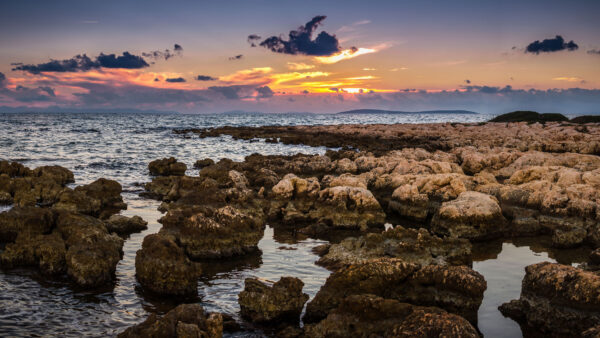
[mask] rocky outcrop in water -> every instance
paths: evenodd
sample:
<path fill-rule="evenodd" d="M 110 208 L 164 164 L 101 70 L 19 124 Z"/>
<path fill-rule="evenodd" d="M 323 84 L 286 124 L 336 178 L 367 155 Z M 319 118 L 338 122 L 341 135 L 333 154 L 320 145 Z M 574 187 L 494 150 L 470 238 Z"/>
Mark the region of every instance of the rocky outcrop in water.
<path fill-rule="evenodd" d="M 329 268 L 336 269 L 353 264 L 364 263 L 375 258 L 388 257 L 399 258 L 408 263 L 413 263 L 421 265 L 437 264 L 442 265 L 471 265 L 471 244 L 466 239 L 448 238 L 441 238 L 431 234 L 425 229 L 416 230 L 398 226 L 380 233 L 370 233 L 357 238 L 353 237 L 347 238 L 337 244 L 328 245 L 320 251 L 327 251 L 316 263 Z"/>
<path fill-rule="evenodd" d="M 416 264 L 406 263 L 402 259 L 392 258 L 380 258 L 342 268 L 331 275 L 312 301 L 308 303 L 304 322 L 315 322 L 325 318 L 330 311 L 338 306 L 343 299 L 350 295 L 371 294 L 382 297 L 421 306 L 435 306 L 464 317 L 476 324 L 477 310 L 481 303 L 487 285 L 484 279 L 480 274 L 465 266 L 430 265 L 422 267 Z"/>
<path fill-rule="evenodd" d="M 500 306 L 500 312 L 520 322 L 523 326 L 528 327 L 545 335 L 554 337 L 565 336 L 580 336 L 583 332 L 600 324 L 600 275 L 570 266 L 545 262 L 526 266 L 526 274 L 523 280 L 520 298 Z"/>
<path fill-rule="evenodd" d="M 309 296 L 301 291 L 304 285 L 300 279 L 292 277 L 282 277 L 270 287 L 260 280 L 253 278 L 246 278 L 245 283 L 244 290 L 239 294 L 238 299 L 242 317 L 246 318 L 255 323 L 270 324 L 275 324 L 279 325 L 283 322 L 287 322 L 291 324 L 298 324 L 303 307 Z"/>
<path fill-rule="evenodd" d="M 126 207 L 121 196 L 121 185 L 115 181 L 103 179 L 71 189 L 65 184 L 74 182 L 73 175 L 69 170 L 56 166 L 45 166 L 31 170 L 18 163 L 0 161 L 0 189 L 9 194 L 16 204 L 13 208 L 0 214 L 0 242 L 6 243 L 4 250 L 0 254 L 0 262 L 3 268 L 30 266 L 38 267 L 43 274 L 50 275 L 66 275 L 79 286 L 87 288 L 94 288 L 112 283 L 117 265 L 122 256 L 123 239 L 110 231 L 121 232 L 110 226 L 126 220 L 129 227 L 126 232 L 139 231 L 139 226 L 146 223 L 139 217 L 129 218 L 113 215 Z M 99 218 L 111 220 L 105 222 Z"/>
<path fill-rule="evenodd" d="M 149 163 L 148 168 L 151 175 L 156 176 L 183 176 L 187 168 L 186 164 L 181 162 L 177 162 L 175 158 L 171 157 L 169 158 L 165 158 L 158 160 L 153 161 Z"/>
<path fill-rule="evenodd" d="M 343 299 L 338 307 L 330 312 L 327 317 L 318 323 L 306 325 L 305 336 L 311 337 L 395 337 L 479 337 L 475 328 L 464 318 L 434 307 L 421 307 L 391 299 L 387 299 L 367 294 L 349 296 Z"/>
<path fill-rule="evenodd" d="M 129 217 L 121 215 L 112 215 L 105 221 L 105 225 L 108 231 L 116 233 L 120 235 L 128 235 L 132 233 L 136 233 L 147 229 L 147 222 L 140 217 L 136 216 Z"/>
<path fill-rule="evenodd" d="M 162 316 L 152 314 L 143 322 L 137 325 L 133 326 L 118 334 L 118 338 L 166 337 L 192 337 L 221 338 L 223 334 L 223 318 L 221 314 L 217 313 L 208 313 L 198 304 L 183 304 L 176 307 Z"/>

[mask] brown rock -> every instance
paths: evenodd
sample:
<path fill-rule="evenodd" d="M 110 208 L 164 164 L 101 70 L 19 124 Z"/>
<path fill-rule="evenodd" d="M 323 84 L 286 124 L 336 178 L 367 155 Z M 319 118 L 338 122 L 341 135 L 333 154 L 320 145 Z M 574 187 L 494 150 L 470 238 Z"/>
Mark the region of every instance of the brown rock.
<path fill-rule="evenodd" d="M 183 176 L 188 167 L 184 163 L 178 162 L 175 158 L 171 157 L 169 158 L 165 158 L 158 160 L 153 161 L 149 163 L 148 168 L 151 175 L 156 176 Z"/>

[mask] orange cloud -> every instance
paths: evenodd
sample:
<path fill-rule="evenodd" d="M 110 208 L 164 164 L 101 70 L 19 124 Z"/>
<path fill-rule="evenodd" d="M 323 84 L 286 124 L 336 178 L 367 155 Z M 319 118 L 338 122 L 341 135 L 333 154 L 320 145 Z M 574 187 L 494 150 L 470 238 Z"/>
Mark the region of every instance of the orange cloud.
<path fill-rule="evenodd" d="M 378 52 L 377 50 L 372 48 L 354 48 L 350 49 L 346 49 L 330 56 L 315 57 L 315 61 L 325 64 L 333 64 L 338 62 L 356 57 L 361 55 Z"/>
<path fill-rule="evenodd" d="M 315 68 L 315 65 L 311 65 L 303 63 L 287 62 L 287 65 L 289 69 L 294 70 L 307 70 Z"/>

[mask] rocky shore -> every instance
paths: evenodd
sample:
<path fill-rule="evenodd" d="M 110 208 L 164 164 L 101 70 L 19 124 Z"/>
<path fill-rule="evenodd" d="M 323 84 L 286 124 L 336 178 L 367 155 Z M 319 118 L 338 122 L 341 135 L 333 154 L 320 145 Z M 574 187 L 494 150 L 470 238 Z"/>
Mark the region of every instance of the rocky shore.
<path fill-rule="evenodd" d="M 243 161 L 199 159 L 191 170 L 175 158 L 156 159 L 147 165 L 151 180 L 145 184 L 142 196 L 160 201 L 160 232 L 146 236 L 135 260 L 136 277 L 141 289 L 158 297 L 176 297 L 182 304 L 161 316 L 152 314 L 146 321 L 121 333 L 125 337 L 160 336 L 192 336 L 215 337 L 240 329 L 230 317 L 206 312 L 197 302 L 199 277 L 223 262 L 259 254 L 258 244 L 267 224 L 278 231 L 330 241 L 316 248 L 318 263 L 333 272 L 312 300 L 303 291 L 304 282 L 294 276 L 282 276 L 277 282 L 248 278 L 238 298 L 244 324 L 260 328 L 267 334 L 280 337 L 415 336 L 478 337 L 477 313 L 488 285 L 484 277 L 472 269 L 473 246 L 496 240 L 550 236 L 553 251 L 579 247 L 590 251 L 590 262 L 577 267 L 548 262 L 527 266 L 520 298 L 500 306 L 502 313 L 520 322 L 526 335 L 573 336 L 592 335 L 600 326 L 599 274 L 600 223 L 600 125 L 565 122 L 517 123 L 263 127 L 226 127 L 198 130 L 176 130 L 178 134 L 194 133 L 204 138 L 226 134 L 240 139 L 339 148 L 320 155 L 250 155 Z M 0 214 L 0 241 L 6 244 L 0 255 L 3 268 L 32 265 L 49 274 L 64 274 L 81 286 L 92 287 L 110 283 L 121 254 L 122 236 L 145 227 L 144 220 L 116 215 L 124 207 L 119 183 L 104 179 L 72 189 L 73 174 L 62 167 L 26 168 L 17 163 L 0 162 L 0 201 L 14 207 Z"/>

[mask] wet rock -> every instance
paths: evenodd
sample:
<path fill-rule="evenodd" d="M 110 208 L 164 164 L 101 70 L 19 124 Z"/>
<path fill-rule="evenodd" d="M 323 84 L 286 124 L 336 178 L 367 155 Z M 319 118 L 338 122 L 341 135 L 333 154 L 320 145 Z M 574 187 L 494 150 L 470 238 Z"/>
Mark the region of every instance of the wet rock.
<path fill-rule="evenodd" d="M 194 168 L 199 169 L 215 164 L 215 163 L 212 159 L 208 158 L 204 158 L 206 159 L 197 160 L 194 164 Z"/>
<path fill-rule="evenodd" d="M 54 232 L 48 235 L 39 234 L 32 236 L 24 234 L 19 235 L 14 243 L 7 244 L 5 249 L 0 255 L 0 259 L 1 265 L 5 268 L 12 268 L 22 266 L 38 266 L 43 273 L 49 275 L 56 275 L 66 273 L 66 249 L 60 233 Z"/>
<path fill-rule="evenodd" d="M 52 211 L 44 208 L 34 207 L 22 207 L 16 206 L 7 211 L 0 213 L 0 242 L 11 242 L 15 241 L 19 233 L 23 233 L 31 236 L 38 234 L 48 234 L 51 232 L 54 225 L 54 219 L 55 217 Z"/>
<path fill-rule="evenodd" d="M 177 245 L 175 241 L 171 238 L 162 234 L 153 234 L 145 237 L 143 241 L 142 248 L 136 254 L 136 276 L 139 283 L 148 291 L 159 294 L 180 296 L 185 295 L 197 295 L 197 281 L 201 271 L 200 265 L 189 260 L 185 254 L 184 250 Z"/>
<path fill-rule="evenodd" d="M 152 313 L 144 322 L 127 329 L 118 335 L 119 338 L 156 337 L 194 337 L 221 338 L 223 334 L 223 318 L 221 314 L 217 313 L 206 313 L 200 304 L 182 304 L 170 311 L 162 317 Z"/>
<path fill-rule="evenodd" d="M 75 182 L 73 173 L 69 170 L 63 167 L 57 166 L 43 166 L 37 168 L 33 170 L 32 174 L 33 176 L 42 177 L 53 180 L 59 185 L 63 186 L 69 183 L 73 183 Z"/>
<path fill-rule="evenodd" d="M 525 267 L 526 274 L 523 280 L 520 298 L 504 304 L 499 308 L 502 313 L 539 332 L 551 336 L 579 336 L 585 331 L 600 324 L 600 278 L 597 274 L 574 267 L 565 265 L 543 262 Z"/>
<path fill-rule="evenodd" d="M 216 209 L 206 208 L 200 205 L 172 209 L 158 221 L 164 225 L 161 231 L 174 237 L 190 258 L 195 259 L 204 259 L 230 257 L 244 254 L 258 250 L 258 242 L 263 237 L 265 223 L 262 210 L 252 209 L 240 209 L 230 206 L 226 206 Z"/>
<path fill-rule="evenodd" d="M 279 281 L 270 286 L 255 278 L 246 278 L 244 290 L 238 296 L 242 316 L 256 323 L 274 323 L 289 322 L 295 324 L 299 322 L 301 312 L 309 296 L 301 291 L 304 285 L 300 279 L 292 277 L 282 277 Z"/>
<path fill-rule="evenodd" d="M 420 307 L 390 299 L 385 299 L 374 295 L 365 294 L 345 297 L 337 308 L 330 312 L 326 318 L 319 323 L 307 325 L 305 331 L 306 337 L 440 337 L 479 337 L 474 327 L 464 318 L 434 307 Z"/>
<path fill-rule="evenodd" d="M 552 242 L 553 246 L 561 248 L 570 248 L 578 246 L 582 244 L 585 240 L 587 236 L 587 232 L 586 229 L 580 228 L 575 228 L 567 231 L 560 229 L 555 230 L 552 236 Z"/>
<path fill-rule="evenodd" d="M 0 205 L 9 205 L 13 204 L 13 199 L 10 193 L 5 191 L 0 191 Z"/>
<path fill-rule="evenodd" d="M 60 210 L 65 210 L 89 215 L 105 219 L 116 213 L 127 208 L 121 196 L 122 188 L 117 181 L 101 178 L 87 185 L 78 186 L 74 190 L 66 189 L 60 194 L 59 200 L 53 207 Z"/>
<path fill-rule="evenodd" d="M 9 177 L 23 177 L 31 175 L 31 170 L 20 163 L 16 162 L 0 161 L 0 174 L 5 174 Z"/>
<path fill-rule="evenodd" d="M 399 258 L 409 263 L 414 263 L 422 265 L 436 264 L 445 265 L 471 265 L 471 245 L 468 240 L 455 238 L 441 238 L 430 234 L 424 229 L 415 230 L 397 226 L 382 233 L 370 233 L 357 238 L 350 237 L 337 244 L 330 245 L 326 253 L 319 260 L 317 264 L 335 269 L 352 264 L 364 263 L 371 259 L 385 257 Z"/>
<path fill-rule="evenodd" d="M 117 265 L 122 256 L 123 240 L 115 234 L 108 234 L 103 222 L 93 217 L 66 212 L 61 212 L 57 218 L 56 228 L 62 235 L 67 247 L 66 257 L 67 273 L 72 280 L 82 287 L 93 288 L 112 282 Z"/>
<path fill-rule="evenodd" d="M 590 254 L 590 259 L 591 263 L 596 265 L 600 265 L 600 248 L 593 250 Z"/>
<path fill-rule="evenodd" d="M 105 224 L 109 232 L 114 232 L 120 235 L 125 235 L 133 233 L 142 231 L 146 229 L 148 223 L 138 216 L 129 217 L 121 215 L 112 215 L 106 220 Z"/>
<path fill-rule="evenodd" d="M 183 176 L 188 167 L 183 163 L 177 161 L 173 156 L 169 158 L 165 158 L 158 160 L 153 161 L 149 163 L 148 168 L 151 175 L 156 176 Z"/>
<path fill-rule="evenodd" d="M 407 263 L 400 259 L 392 258 L 373 259 L 365 263 L 352 265 L 334 272 L 327 280 L 325 284 L 306 308 L 305 322 L 315 322 L 326 317 L 331 310 L 338 307 L 343 298 L 350 295 L 361 294 L 373 294 L 378 296 L 416 305 L 429 306 L 436 306 L 464 317 L 473 323 L 476 323 L 477 311 L 483 298 L 483 293 L 487 286 L 483 276 L 465 266 L 453 266 L 431 265 L 421 267 L 416 264 Z"/>
<path fill-rule="evenodd" d="M 433 232 L 441 235 L 478 240 L 496 238 L 507 232 L 507 222 L 502 214 L 502 211 L 495 197 L 485 194 L 473 191 L 465 191 L 458 196 L 455 200 L 444 202 L 434 217 L 431 223 Z"/>

